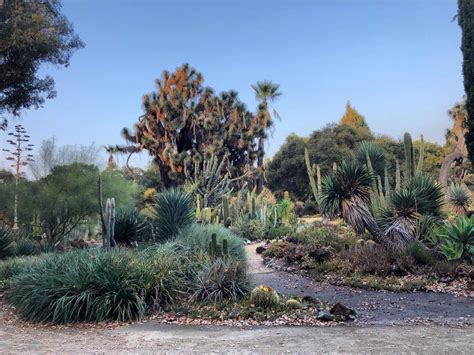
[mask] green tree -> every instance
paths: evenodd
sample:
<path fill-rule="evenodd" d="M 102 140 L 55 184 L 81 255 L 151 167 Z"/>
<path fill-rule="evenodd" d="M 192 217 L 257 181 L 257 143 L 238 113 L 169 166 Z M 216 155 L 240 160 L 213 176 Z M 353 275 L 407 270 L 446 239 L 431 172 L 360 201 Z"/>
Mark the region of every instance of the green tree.
<path fill-rule="evenodd" d="M 19 0 L 2 0 L 0 5 L 0 114 L 10 113 L 16 116 L 24 109 L 40 107 L 46 99 L 53 98 L 56 94 L 54 87 L 54 80 L 48 75 L 42 78 L 38 74 L 40 67 L 44 64 L 50 64 L 68 67 L 73 51 L 85 45 L 75 33 L 72 26 L 65 16 L 61 14 L 61 2 L 57 0 L 41 0 L 37 1 Z"/>
<path fill-rule="evenodd" d="M 308 196 L 310 192 L 308 178 L 305 166 L 304 157 L 305 139 L 295 134 L 290 134 L 286 139 L 285 143 L 280 147 L 278 151 L 273 157 L 269 163 L 266 172 L 270 190 L 282 198 L 284 191 L 288 191 L 294 198 L 301 200 L 305 200 Z"/>
<path fill-rule="evenodd" d="M 96 166 L 77 163 L 65 166 L 58 166 L 52 169 L 51 174 L 38 181 L 38 190 L 34 199 L 35 208 L 34 213 L 38 216 L 39 226 L 46 235 L 48 239 L 48 243 L 55 246 L 61 243 L 63 238 L 76 228 L 86 221 L 87 218 L 94 216 L 98 213 L 96 190 L 97 182 L 97 177 L 99 172 Z"/>
<path fill-rule="evenodd" d="M 344 114 L 339 121 L 339 125 L 346 125 L 352 128 L 357 131 L 361 131 L 361 133 L 369 135 L 371 134 L 370 129 L 363 116 L 359 114 L 359 113 L 355 108 L 351 106 L 349 99 L 346 104 L 346 109 Z"/>
<path fill-rule="evenodd" d="M 374 139 L 371 134 L 360 130 L 356 130 L 347 125 L 342 125 L 330 124 L 322 129 L 313 132 L 308 139 L 307 145 L 311 161 L 311 164 L 319 164 L 321 168 L 321 172 L 322 176 L 327 175 L 332 169 L 333 163 L 339 164 L 344 160 L 350 160 L 354 158 L 354 153 L 359 144 L 363 141 Z M 305 169 L 303 164 L 302 170 Z"/>
<path fill-rule="evenodd" d="M 255 122 L 258 129 L 258 149 L 257 166 L 259 170 L 259 175 L 257 181 L 257 194 L 263 189 L 263 172 L 265 148 L 265 140 L 267 137 L 268 130 L 272 128 L 273 124 L 273 121 L 269 105 L 283 94 L 279 91 L 279 85 L 269 81 L 263 81 L 251 86 L 254 90 L 256 98 L 260 103 L 257 114 L 255 118 Z M 273 116 L 279 117 L 278 113 L 273 109 Z"/>
<path fill-rule="evenodd" d="M 458 0 L 458 22 L 462 31 L 462 37 L 461 48 L 463 55 L 463 66 L 464 86 L 467 98 L 466 99 L 466 105 L 468 120 L 468 131 L 466 134 L 466 142 L 470 161 L 474 164 L 474 2 L 471 0 Z"/>

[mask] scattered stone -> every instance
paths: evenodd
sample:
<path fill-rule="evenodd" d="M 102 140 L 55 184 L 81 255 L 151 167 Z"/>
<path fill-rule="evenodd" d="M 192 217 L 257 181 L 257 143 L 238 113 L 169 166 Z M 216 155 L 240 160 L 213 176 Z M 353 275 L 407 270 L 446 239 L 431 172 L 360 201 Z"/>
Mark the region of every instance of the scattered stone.
<path fill-rule="evenodd" d="M 334 315 L 335 319 L 339 321 L 341 321 L 354 320 L 356 316 L 356 312 L 352 309 L 349 308 L 345 306 L 340 303 L 336 303 L 331 309 L 330 311 L 332 315 Z"/>
<path fill-rule="evenodd" d="M 334 321 L 336 319 L 334 315 L 326 311 L 325 311 L 321 310 L 323 311 L 319 311 L 317 318 L 318 320 L 325 321 Z"/>
<path fill-rule="evenodd" d="M 267 247 L 262 245 L 260 247 L 259 245 L 256 249 L 256 253 L 258 254 L 261 254 L 267 250 Z"/>

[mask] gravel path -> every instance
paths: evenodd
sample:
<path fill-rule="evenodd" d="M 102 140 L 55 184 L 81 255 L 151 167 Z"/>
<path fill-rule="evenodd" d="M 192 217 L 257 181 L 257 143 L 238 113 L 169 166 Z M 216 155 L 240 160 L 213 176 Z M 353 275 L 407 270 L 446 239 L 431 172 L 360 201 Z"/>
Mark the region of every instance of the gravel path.
<path fill-rule="evenodd" d="M 255 250 L 258 244 L 250 244 L 245 247 L 249 258 L 251 274 L 257 284 L 266 284 L 274 288 L 277 292 L 295 295 L 300 297 L 309 296 L 333 303 L 340 302 L 358 312 L 358 319 L 356 323 L 389 325 L 394 324 L 408 324 L 422 321 L 441 324 L 474 324 L 474 299 L 470 297 L 458 297 L 448 294 L 426 292 L 400 293 L 354 289 L 349 287 L 331 285 L 327 283 L 315 282 L 309 278 L 281 271 L 276 271 L 265 266 L 260 255 L 256 254 Z"/>

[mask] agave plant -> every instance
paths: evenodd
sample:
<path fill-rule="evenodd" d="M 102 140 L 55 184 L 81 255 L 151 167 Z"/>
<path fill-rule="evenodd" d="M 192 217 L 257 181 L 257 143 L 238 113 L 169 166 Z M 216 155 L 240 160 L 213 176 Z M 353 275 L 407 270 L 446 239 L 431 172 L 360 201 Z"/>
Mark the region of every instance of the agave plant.
<path fill-rule="evenodd" d="M 14 246 L 12 240 L 12 236 L 10 231 L 6 226 L 0 225 L 0 259 L 2 259 L 11 256 L 14 252 Z"/>
<path fill-rule="evenodd" d="M 115 224 L 115 230 L 114 237 L 117 242 L 128 246 L 132 246 L 137 241 L 141 239 L 146 232 L 147 228 L 147 224 L 144 215 L 136 209 L 129 210 L 121 210 L 117 212 Z"/>
<path fill-rule="evenodd" d="M 160 193 L 155 197 L 154 216 L 154 223 L 157 236 L 160 241 L 164 241 L 177 236 L 179 231 L 187 227 L 193 223 L 194 219 L 194 203 L 191 195 L 186 193 L 181 190 L 176 188 L 173 188 Z"/>
<path fill-rule="evenodd" d="M 383 176 L 385 167 L 385 157 L 383 152 L 381 148 L 372 142 L 370 141 L 362 141 L 359 145 L 355 155 L 357 162 L 361 165 L 367 165 L 367 157 L 369 158 L 373 168 L 375 175 Z"/>
<path fill-rule="evenodd" d="M 455 222 L 446 224 L 438 236 L 442 242 L 440 250 L 445 255 L 448 260 L 455 260 L 472 258 L 474 255 L 474 218 L 458 217 Z"/>
<path fill-rule="evenodd" d="M 343 162 L 337 170 L 330 175 L 326 176 L 322 181 L 321 197 L 320 202 L 323 214 L 331 216 L 338 214 L 359 234 L 363 233 L 367 229 L 376 241 L 386 245 L 386 241 L 378 227 L 372 214 L 370 213 L 368 205 L 370 200 L 371 188 L 374 178 L 364 165 L 358 165 L 351 163 Z"/>
<path fill-rule="evenodd" d="M 380 211 L 378 218 L 379 225 L 384 229 L 384 234 L 391 239 L 394 243 L 405 244 L 414 241 L 420 234 L 420 220 L 421 216 L 430 216 L 438 220 L 442 215 L 442 207 L 444 203 L 444 197 L 442 188 L 434 179 L 427 175 L 423 174 L 417 174 L 414 179 L 410 180 L 402 190 L 394 192 L 390 198 L 390 203 Z"/>
<path fill-rule="evenodd" d="M 471 194 L 468 188 L 463 184 L 456 184 L 452 183 L 448 189 L 446 195 L 448 202 L 456 213 L 461 215 L 465 215 L 469 208 L 471 200 Z"/>

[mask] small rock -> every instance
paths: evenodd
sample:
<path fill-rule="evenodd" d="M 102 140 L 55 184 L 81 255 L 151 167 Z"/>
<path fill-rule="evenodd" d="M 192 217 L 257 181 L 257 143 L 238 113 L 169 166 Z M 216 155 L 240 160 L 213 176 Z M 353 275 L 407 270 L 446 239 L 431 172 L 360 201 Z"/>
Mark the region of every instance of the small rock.
<path fill-rule="evenodd" d="M 345 306 L 340 303 L 337 303 L 332 307 L 330 311 L 333 316 L 339 321 L 354 320 L 356 316 L 356 312 L 352 309 L 349 308 Z"/>
<path fill-rule="evenodd" d="M 266 251 L 267 248 L 264 246 L 258 246 L 256 249 L 256 253 L 259 254 L 261 254 Z"/>
<path fill-rule="evenodd" d="M 317 319 L 323 321 L 333 321 L 335 320 L 335 316 L 332 314 L 326 311 L 320 311 L 318 314 Z"/>

